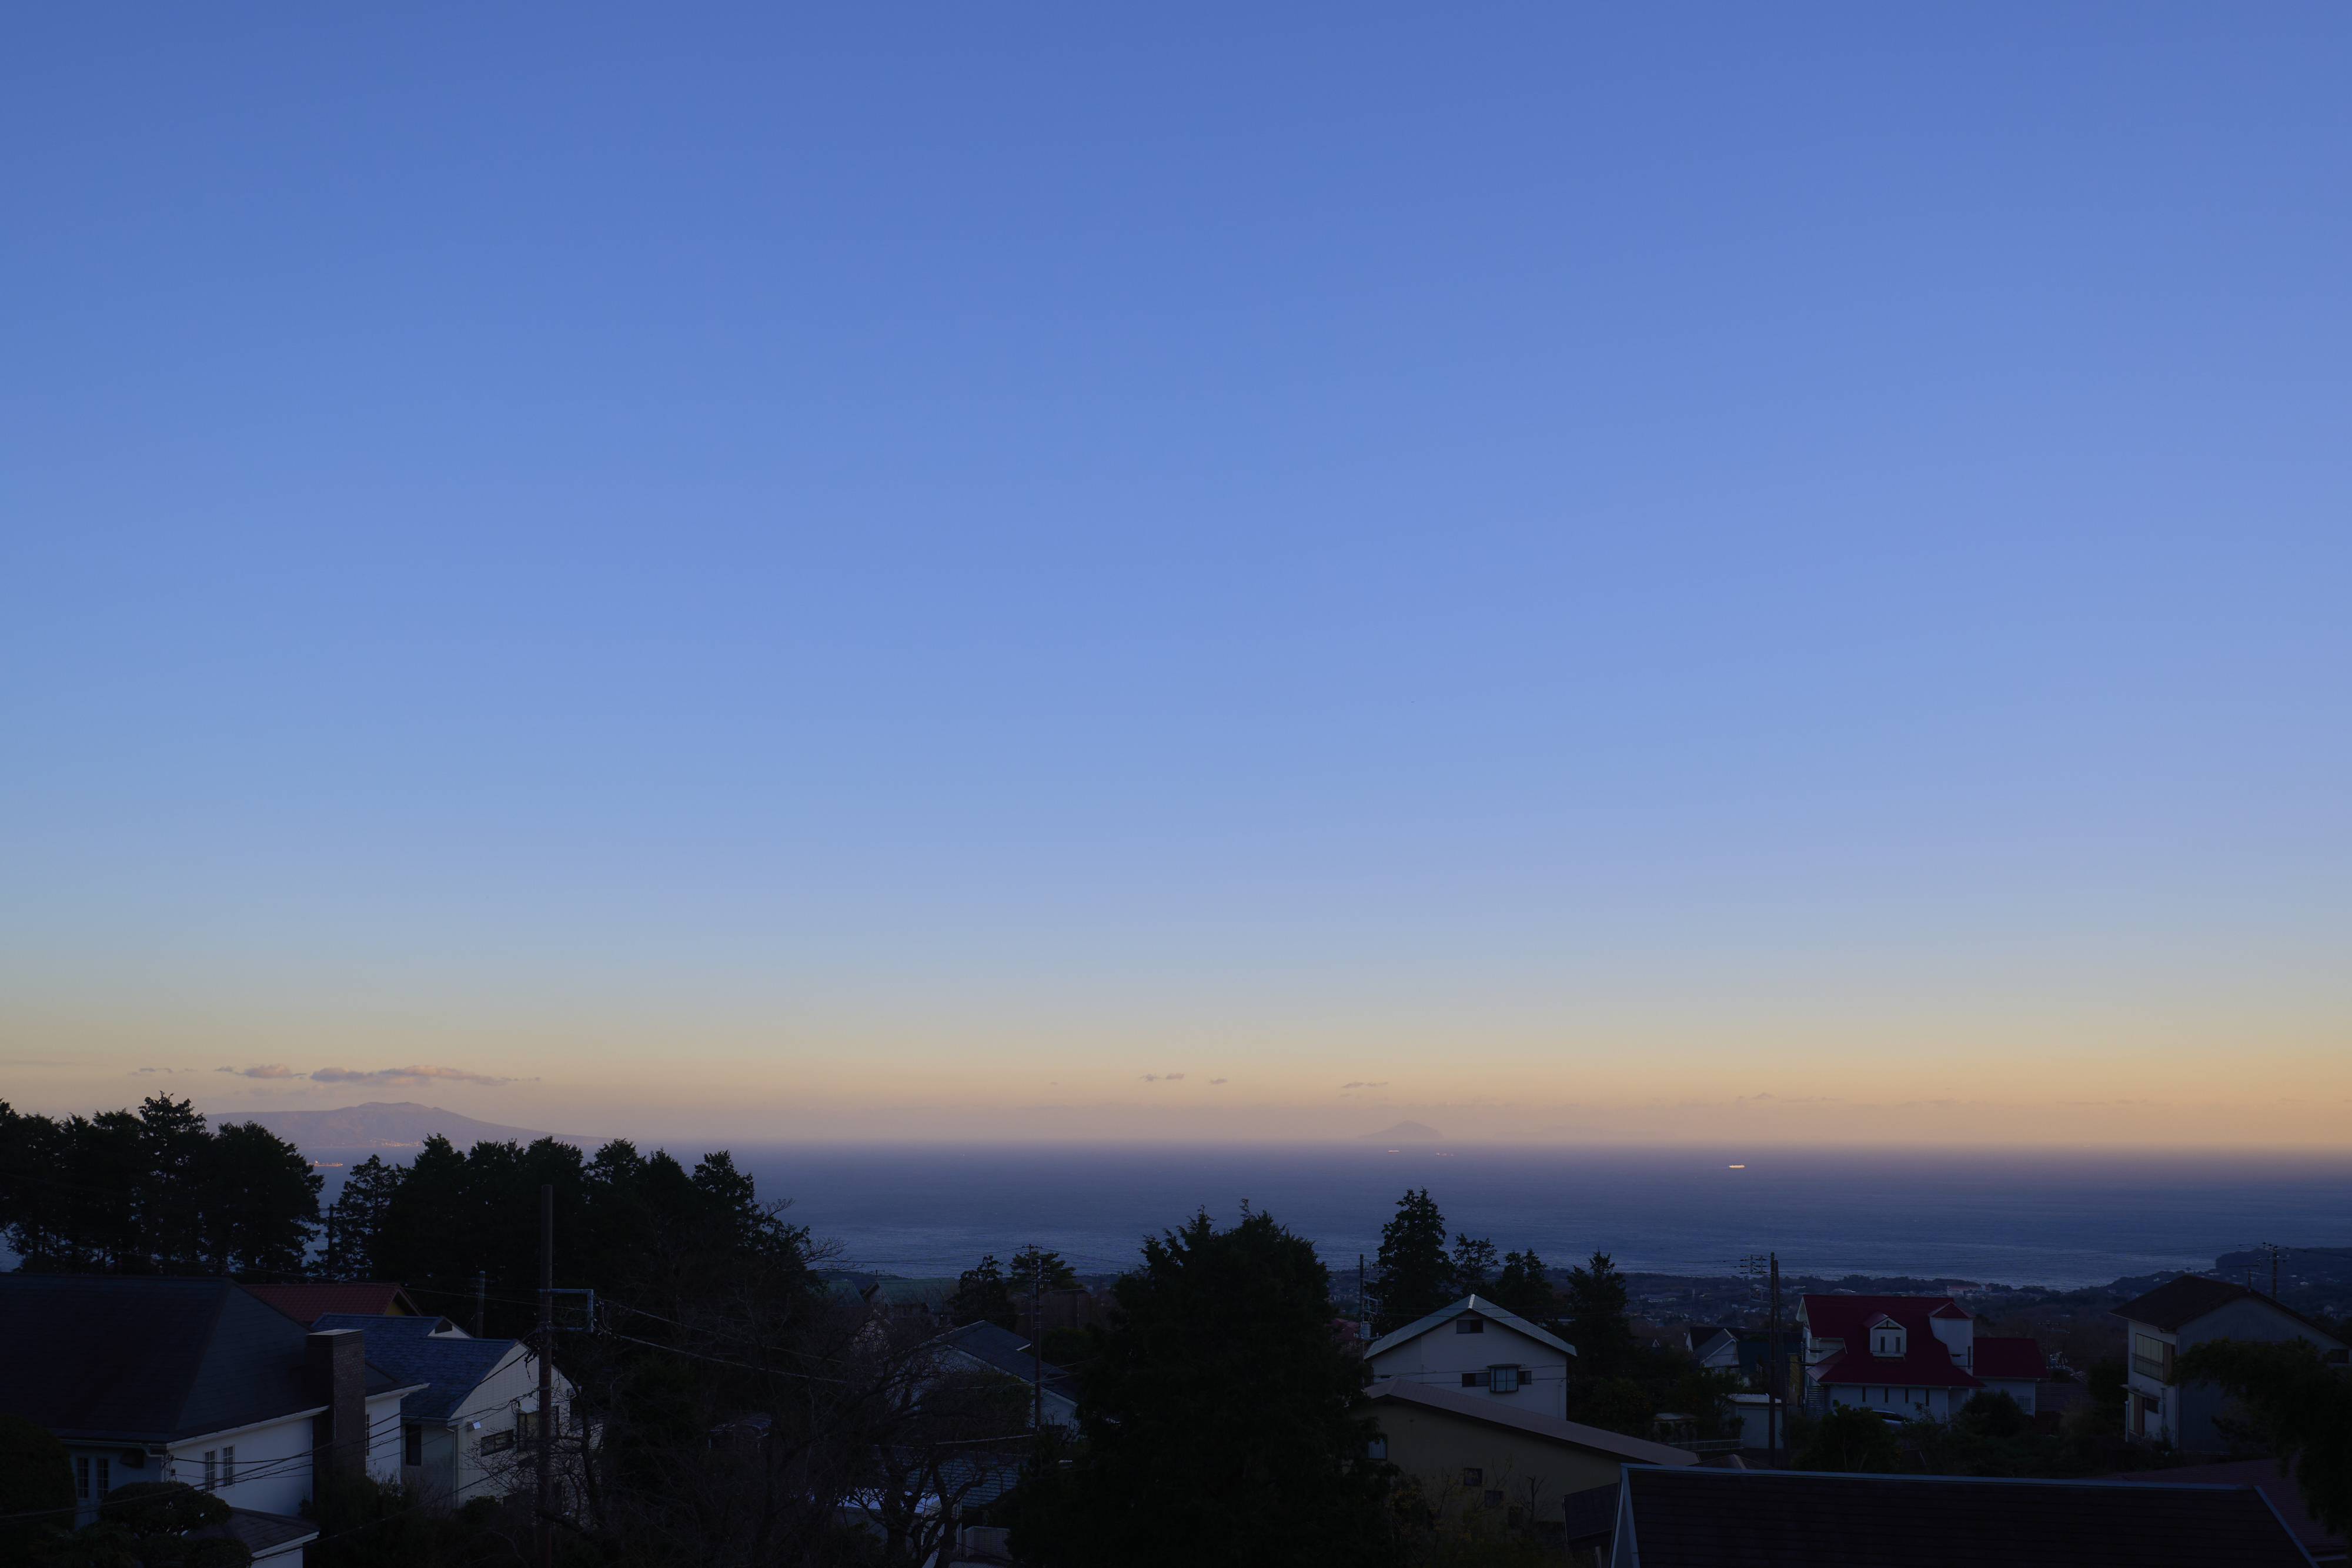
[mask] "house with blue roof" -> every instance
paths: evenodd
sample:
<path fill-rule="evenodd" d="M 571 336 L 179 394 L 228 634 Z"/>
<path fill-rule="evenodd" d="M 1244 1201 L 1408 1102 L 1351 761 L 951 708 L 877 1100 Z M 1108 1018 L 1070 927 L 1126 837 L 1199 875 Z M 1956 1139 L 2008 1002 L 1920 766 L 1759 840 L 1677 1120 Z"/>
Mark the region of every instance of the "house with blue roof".
<path fill-rule="evenodd" d="M 400 1317 L 330 1313 L 316 1319 L 313 1329 L 364 1328 L 370 1361 L 404 1385 L 420 1385 L 401 1402 L 400 1478 L 439 1505 L 454 1506 L 478 1496 L 500 1496 L 514 1487 L 537 1431 L 539 1364 L 535 1354 L 520 1340 L 472 1338 L 446 1318 L 428 1315 Z M 555 1430 L 562 1432 L 572 1403 L 572 1386 L 558 1369 L 553 1375 Z"/>

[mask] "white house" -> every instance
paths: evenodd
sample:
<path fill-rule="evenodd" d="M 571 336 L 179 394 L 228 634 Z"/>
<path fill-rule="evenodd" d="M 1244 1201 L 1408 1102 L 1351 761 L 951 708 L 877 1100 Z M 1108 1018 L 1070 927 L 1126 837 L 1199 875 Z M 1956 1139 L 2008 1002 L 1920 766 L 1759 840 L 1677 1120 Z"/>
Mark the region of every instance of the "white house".
<path fill-rule="evenodd" d="M 1364 1350 L 1364 1359 L 1374 1378 L 1393 1378 L 1484 1398 L 1507 1400 L 1549 1417 L 1566 1418 L 1568 1369 L 1576 1354 L 1573 1345 L 1474 1293 L 1377 1339 Z"/>
<path fill-rule="evenodd" d="M 2047 1375 L 2041 1351 L 2032 1339 L 1977 1336 L 1973 1316 L 1950 1297 L 1809 1294 L 1801 1297 L 1798 1312 L 1809 1406 L 1818 1410 L 1838 1404 L 1869 1408 L 1905 1418 L 1948 1419 L 1979 1392 L 1988 1389 L 2010 1393 L 2029 1416 L 2035 1411 L 2037 1385 Z"/>
<path fill-rule="evenodd" d="M 2200 1276 L 2182 1276 L 2113 1311 L 2125 1321 L 2128 1338 L 2126 1435 L 2191 1449 L 2217 1449 L 2226 1446 L 2213 1420 L 2226 1409 L 2227 1396 L 2209 1385 L 2177 1385 L 2173 1367 L 2178 1355 L 2200 1343 L 2219 1338 L 2277 1343 L 2300 1339 L 2318 1346 L 2325 1359 L 2341 1366 L 2347 1361 L 2347 1343 L 2263 1293 L 2241 1284 Z"/>
<path fill-rule="evenodd" d="M 997 1374 L 1034 1386 L 1032 1411 L 1046 1426 L 1072 1428 L 1076 1427 L 1076 1396 L 1069 1372 L 1053 1364 L 1034 1359 L 1032 1343 L 1027 1338 L 992 1322 L 979 1322 L 954 1328 L 940 1337 L 943 1367 L 969 1373 Z"/>
<path fill-rule="evenodd" d="M 535 1354 L 520 1340 L 471 1338 L 446 1318 L 329 1313 L 317 1318 L 313 1328 L 361 1328 L 367 1333 L 370 1361 L 409 1387 L 399 1411 L 398 1475 L 436 1503 L 456 1504 L 478 1496 L 504 1494 L 534 1435 L 538 1396 L 538 1363 Z M 572 1409 L 572 1386 L 558 1369 L 552 1375 L 558 1434 L 572 1430 L 565 1414 Z"/>
<path fill-rule="evenodd" d="M 234 1510 L 229 1531 L 253 1549 L 256 1561 L 296 1568 L 316 1528 L 299 1515 L 319 1472 L 360 1471 L 395 1480 L 400 1404 L 410 1388 L 366 1362 L 363 1335 L 352 1331 L 313 1333 L 227 1280 L 0 1274 L 0 1335 L 16 1350 L 0 1361 L 0 1407 L 56 1433 L 68 1450 L 79 1521 L 94 1519 L 108 1490 L 135 1481 L 182 1481 L 215 1493 Z"/>

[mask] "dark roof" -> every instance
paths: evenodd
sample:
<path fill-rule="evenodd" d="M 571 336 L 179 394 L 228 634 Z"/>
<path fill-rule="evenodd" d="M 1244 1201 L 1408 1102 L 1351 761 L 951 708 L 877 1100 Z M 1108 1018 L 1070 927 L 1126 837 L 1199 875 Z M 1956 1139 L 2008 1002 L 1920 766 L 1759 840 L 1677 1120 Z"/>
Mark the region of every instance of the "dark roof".
<path fill-rule="evenodd" d="M 367 1359 L 403 1384 L 426 1384 L 403 1399 L 402 1415 L 407 1420 L 446 1422 L 470 1412 L 467 1398 L 519 1343 L 509 1339 L 475 1339 L 455 1335 L 436 1338 L 433 1332 L 447 1321 L 437 1317 L 394 1317 L 331 1313 L 317 1319 L 314 1330 L 357 1329 L 364 1333 Z"/>
<path fill-rule="evenodd" d="M 2296 1481 L 2281 1472 L 2279 1463 L 2268 1458 L 2118 1475 L 2109 1479 L 2137 1484 L 2207 1484 L 2252 1486 L 2265 1495 L 2288 1528 L 2315 1558 L 2342 1558 L 2347 1552 L 2344 1539 L 2333 1536 L 2311 1516 Z"/>
<path fill-rule="evenodd" d="M 1953 1362 L 1948 1347 L 1933 1333 L 1934 1317 L 1969 1316 L 1948 1297 L 1808 1295 L 1801 1299 L 1803 1322 L 1815 1335 L 1843 1340 L 1843 1348 L 1823 1361 L 1815 1377 L 1823 1385 L 1882 1385 L 1974 1388 L 1981 1385 L 1979 1378 Z M 1884 1357 L 1872 1354 L 1869 1328 L 1883 1317 L 1905 1329 L 1905 1354 Z"/>
<path fill-rule="evenodd" d="M 1783 1563 L 1835 1564 L 1848 1568 L 2160 1568 L 2227 1563 L 2237 1568 L 2308 1568 L 2308 1558 L 2262 1494 L 2249 1488 L 1844 1474 L 1626 1466 L 1621 1482 L 1642 1568 L 1776 1568 Z"/>
<path fill-rule="evenodd" d="M 980 1322 L 955 1328 L 941 1337 L 946 1343 L 999 1369 L 1027 1381 L 1033 1376 L 1033 1368 L 1041 1369 L 1042 1380 L 1047 1386 L 1068 1382 L 1069 1373 L 1054 1364 L 1034 1362 L 1030 1340 L 992 1322 Z"/>
<path fill-rule="evenodd" d="M 373 1315 L 425 1315 L 398 1283 L 379 1281 L 345 1283 L 308 1282 L 246 1285 L 244 1289 L 306 1325 L 327 1313 L 357 1313 Z"/>
<path fill-rule="evenodd" d="M 321 1407 L 304 1383 L 306 1328 L 226 1279 L 0 1273 L 0 1336 L 16 1353 L 0 1359 L 0 1410 L 25 1416 L 66 1439 L 135 1443 L 166 1442 Z M 371 1395 L 396 1385 L 372 1366 L 366 1387 Z"/>
<path fill-rule="evenodd" d="M 1973 1341 L 1974 1369 L 1979 1378 L 2041 1381 L 2048 1378 L 2049 1367 L 2038 1342 L 2029 1336 L 2010 1337 L 1979 1337 Z"/>
<path fill-rule="evenodd" d="M 2341 1338 L 2264 1293 L 2240 1283 L 2202 1276 L 2180 1276 L 2113 1310 L 2113 1315 L 2172 1333 L 2219 1308 L 2242 1298 L 2252 1297 L 2264 1306 L 2301 1324 L 2331 1345 L 2343 1344 Z"/>
<path fill-rule="evenodd" d="M 1672 1466 L 1692 1465 L 1698 1461 L 1690 1452 L 1660 1443 L 1549 1416 L 1497 1399 L 1460 1393 L 1457 1389 L 1388 1377 L 1368 1386 L 1367 1398 L 1377 1418 L 1381 1402 L 1412 1405 L 1632 1462 Z"/>
<path fill-rule="evenodd" d="M 316 1539 L 320 1532 L 318 1524 L 310 1519 L 241 1509 L 232 1509 L 228 1519 L 221 1524 L 199 1528 L 189 1532 L 194 1539 L 225 1535 L 241 1542 L 256 1558 Z"/>

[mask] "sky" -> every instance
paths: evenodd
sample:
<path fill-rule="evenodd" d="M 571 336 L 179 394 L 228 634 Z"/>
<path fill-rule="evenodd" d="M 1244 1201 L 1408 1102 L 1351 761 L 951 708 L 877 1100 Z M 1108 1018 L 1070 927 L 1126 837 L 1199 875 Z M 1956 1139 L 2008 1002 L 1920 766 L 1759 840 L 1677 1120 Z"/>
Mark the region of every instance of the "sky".
<path fill-rule="evenodd" d="M 639 1137 L 1352 1138 L 1411 1117 L 1457 1139 L 2291 1146 L 2338 1145 L 2352 1095 L 2352 13 L 2336 5 L 1046 5 L 12 6 L 0 31 L 0 1099 L 54 1113 L 185 1094 L 209 1113 L 415 1099 L 503 1124 Z"/>

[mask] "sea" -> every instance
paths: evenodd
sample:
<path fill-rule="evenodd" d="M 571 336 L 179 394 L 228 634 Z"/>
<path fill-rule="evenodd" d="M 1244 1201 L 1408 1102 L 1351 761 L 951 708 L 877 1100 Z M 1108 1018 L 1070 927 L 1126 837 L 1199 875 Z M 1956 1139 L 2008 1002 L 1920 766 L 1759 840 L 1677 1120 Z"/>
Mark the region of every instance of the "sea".
<path fill-rule="evenodd" d="M 2073 1289 L 2165 1270 L 2210 1270 L 2218 1255 L 2267 1242 L 2300 1247 L 2352 1246 L 2352 1153 L 2259 1155 L 1965 1152 L 1911 1149 L 1739 1152 L 1696 1148 L 1460 1146 L 840 1144 L 733 1145 L 730 1152 L 766 1198 L 789 1197 L 788 1218 L 833 1245 L 839 1266 L 914 1277 L 943 1277 L 1033 1242 L 1057 1250 L 1081 1272 L 1115 1272 L 1137 1262 L 1141 1240 L 1204 1212 L 1226 1224 L 1249 1206 L 1311 1240 L 1337 1274 L 1377 1251 L 1381 1229 L 1405 1190 L 1426 1188 L 1454 1230 L 1562 1266 L 1603 1250 L 1623 1270 L 1722 1277 L 1752 1255 L 1777 1254 L 1784 1274 L 1906 1276 Z"/>

